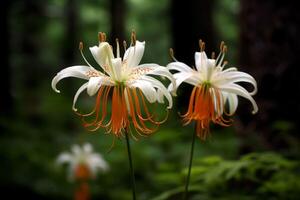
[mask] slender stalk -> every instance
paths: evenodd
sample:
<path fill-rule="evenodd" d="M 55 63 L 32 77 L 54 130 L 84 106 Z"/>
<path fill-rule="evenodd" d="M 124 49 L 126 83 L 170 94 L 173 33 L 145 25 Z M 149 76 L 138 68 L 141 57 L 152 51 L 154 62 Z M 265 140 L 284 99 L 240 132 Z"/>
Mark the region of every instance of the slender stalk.
<path fill-rule="evenodd" d="M 135 178 L 133 165 L 131 153 L 130 144 L 128 133 L 127 128 L 125 133 L 127 148 L 129 162 L 130 170 L 131 177 L 132 187 L 132 192 L 133 200 L 136 200 L 136 191 Z"/>
<path fill-rule="evenodd" d="M 187 178 L 186 179 L 185 190 L 183 199 L 186 200 L 188 199 L 188 190 L 190 179 L 191 170 L 193 158 L 194 151 L 194 147 L 196 135 L 196 125 L 195 123 L 195 128 L 193 134 L 191 147 L 190 156 L 189 165 Z"/>

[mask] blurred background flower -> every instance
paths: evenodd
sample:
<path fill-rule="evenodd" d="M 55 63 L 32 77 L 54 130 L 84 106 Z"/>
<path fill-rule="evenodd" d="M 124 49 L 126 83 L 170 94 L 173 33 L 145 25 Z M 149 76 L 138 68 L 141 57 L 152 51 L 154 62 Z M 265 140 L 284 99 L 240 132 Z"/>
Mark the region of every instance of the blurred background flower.
<path fill-rule="evenodd" d="M 65 178 L 53 162 L 53 158 L 73 144 L 87 142 L 91 143 L 97 152 L 106 152 L 112 144 L 112 137 L 96 133 L 88 134 L 80 124 L 80 119 L 70 111 L 74 92 L 83 82 L 71 79 L 60 87 L 65 95 L 56 95 L 49 84 L 52 78 L 60 69 L 76 64 L 83 63 L 78 47 L 78 42 L 84 41 L 86 46 L 94 45 L 96 32 L 106 32 L 109 36 L 108 41 L 112 44 L 118 36 L 119 41 L 128 40 L 132 28 L 138 33 L 138 39 L 148 41 L 142 64 L 154 61 L 161 65 L 167 65 L 171 60 L 168 53 L 170 46 L 174 49 L 176 58 L 190 66 L 194 65 L 193 55 L 198 46 L 197 41 L 202 38 L 206 43 L 206 51 L 209 56 L 223 39 L 229 48 L 227 56 L 231 66 L 250 74 L 257 80 L 259 93 L 254 97 L 260 109 L 254 117 L 249 110 L 248 101 L 241 101 L 234 117 L 234 125 L 228 128 L 210 127 L 214 135 L 204 143 L 196 142 L 190 190 L 194 189 L 189 198 L 202 199 L 298 199 L 300 189 L 299 166 L 300 154 L 299 129 L 300 97 L 296 94 L 300 89 L 298 82 L 299 25 L 299 11 L 295 1 L 223 0 L 162 0 L 158 1 L 148 0 L 49 0 L 45 1 L 31 0 L 11 0 L 1 2 L 1 62 L 0 133 L 0 186 L 3 196 L 8 196 L 12 199 L 22 198 L 31 199 L 71 199 L 74 188 Z M 138 196 L 139 200 L 148 200 L 157 196 L 161 199 L 180 199 L 185 176 L 192 130 L 190 126 L 183 127 L 178 112 L 184 113 L 187 109 L 188 99 L 193 87 L 183 83 L 175 99 L 173 108 L 167 121 L 161 126 L 159 131 L 146 140 L 142 138 L 134 144 L 133 152 Z M 117 200 L 131 200 L 131 192 L 127 174 L 124 170 L 128 171 L 127 155 L 124 151 L 124 141 L 116 140 L 113 152 L 104 155 L 110 165 L 110 173 L 102 174 L 101 178 L 92 180 L 90 191 L 93 199 Z M 94 101 L 83 93 L 82 98 L 78 105 L 86 112 L 90 109 Z M 158 115 L 164 115 L 165 108 L 158 106 L 153 108 Z M 87 54 L 87 60 L 93 61 L 92 56 Z"/>
<path fill-rule="evenodd" d="M 57 161 L 58 164 L 68 164 L 68 173 L 69 177 L 71 180 L 82 179 L 89 179 L 96 178 L 97 173 L 100 172 L 106 172 L 109 168 L 108 164 L 106 162 L 103 158 L 101 154 L 93 152 L 93 148 L 91 144 L 87 143 L 86 143 L 81 147 L 77 145 L 73 145 L 71 149 L 71 153 L 65 152 L 62 153 L 58 156 Z"/>

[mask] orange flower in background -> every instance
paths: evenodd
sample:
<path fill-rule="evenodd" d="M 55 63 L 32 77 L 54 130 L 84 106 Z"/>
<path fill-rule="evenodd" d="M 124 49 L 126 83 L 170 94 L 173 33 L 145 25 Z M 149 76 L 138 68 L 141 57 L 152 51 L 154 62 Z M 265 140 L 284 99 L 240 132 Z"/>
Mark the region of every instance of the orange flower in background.
<path fill-rule="evenodd" d="M 83 118 L 84 126 L 89 130 L 94 131 L 102 127 L 106 128 L 107 132 L 112 132 L 115 136 L 120 137 L 125 128 L 130 128 L 131 123 L 137 132 L 143 134 L 152 134 L 163 121 L 156 121 L 154 114 L 149 111 L 148 107 L 148 103 L 164 103 L 164 97 L 168 102 L 168 109 L 172 108 L 172 96 L 166 87 L 158 80 L 151 76 L 155 75 L 167 78 L 175 85 L 175 81 L 172 75 L 167 68 L 154 64 L 145 64 L 139 65 L 144 53 L 145 43 L 137 40 L 134 31 L 131 37 L 131 45 L 127 50 L 126 42 L 123 43 L 125 52 L 123 59 L 120 56 L 120 49 L 118 39 L 116 43 L 116 58 L 114 55 L 113 50 L 110 44 L 106 42 L 106 37 L 104 33 L 99 33 L 99 45 L 91 47 L 90 51 L 102 70 L 97 70 L 89 64 L 82 53 L 83 46 L 80 42 L 80 48 L 83 58 L 86 62 L 88 66 L 73 66 L 62 70 L 52 79 L 52 87 L 57 93 L 56 84 L 62 79 L 68 77 L 75 77 L 88 80 L 88 82 L 83 84 L 78 90 L 74 97 L 73 106 L 74 111 Z M 86 89 L 89 96 L 97 94 L 95 106 L 91 113 L 85 114 L 78 113 L 75 105 L 79 94 Z M 94 117 L 94 120 L 88 122 L 87 118 Z M 111 109 L 107 108 L 111 105 Z"/>
<path fill-rule="evenodd" d="M 257 84 L 254 78 L 250 75 L 246 73 L 238 71 L 237 68 L 231 67 L 225 69 L 226 61 L 223 61 L 227 48 L 222 41 L 220 48 L 220 53 L 216 59 L 212 55 L 212 59 L 207 58 L 206 54 L 204 51 L 205 44 L 201 40 L 199 41 L 201 51 L 195 53 L 195 61 L 196 69 L 193 69 L 181 62 L 176 61 L 168 65 L 169 70 L 174 70 L 179 71 L 173 75 L 176 80 L 176 88 L 182 83 L 185 82 L 194 86 L 190 98 L 187 112 L 183 115 L 184 123 L 188 124 L 192 121 L 196 121 L 196 131 L 199 138 L 205 139 L 209 132 L 209 127 L 211 122 L 224 126 L 228 126 L 232 123 L 230 119 L 224 119 L 223 114 L 230 116 L 234 114 L 238 105 L 238 95 L 247 99 L 253 104 L 253 113 L 257 112 L 258 108 L 256 103 L 252 97 L 257 91 Z M 244 88 L 236 83 L 245 82 L 249 83 L 254 87 L 253 91 L 249 92 Z M 170 84 L 169 89 L 174 90 L 173 86 Z"/>

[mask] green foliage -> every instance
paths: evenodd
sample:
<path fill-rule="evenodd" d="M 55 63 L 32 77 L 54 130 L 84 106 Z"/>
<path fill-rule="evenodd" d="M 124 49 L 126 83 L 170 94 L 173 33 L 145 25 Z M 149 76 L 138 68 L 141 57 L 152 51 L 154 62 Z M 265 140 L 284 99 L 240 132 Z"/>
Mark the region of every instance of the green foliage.
<path fill-rule="evenodd" d="M 207 199 L 259 199 L 263 198 L 268 199 L 296 199 L 300 194 L 300 185 L 299 172 L 300 166 L 299 162 L 287 159 L 278 154 L 270 152 L 264 153 L 253 153 L 243 156 L 238 160 L 225 160 L 218 156 L 211 156 L 200 159 L 197 160 L 192 168 L 191 181 L 192 186 L 190 192 L 194 199 L 200 198 Z M 154 199 L 157 200 L 176 199 L 183 192 L 183 188 L 179 186 L 179 188 L 167 191 Z M 187 174 L 187 169 L 184 169 L 181 174 L 174 173 L 173 176 L 178 176 L 185 177 Z"/>

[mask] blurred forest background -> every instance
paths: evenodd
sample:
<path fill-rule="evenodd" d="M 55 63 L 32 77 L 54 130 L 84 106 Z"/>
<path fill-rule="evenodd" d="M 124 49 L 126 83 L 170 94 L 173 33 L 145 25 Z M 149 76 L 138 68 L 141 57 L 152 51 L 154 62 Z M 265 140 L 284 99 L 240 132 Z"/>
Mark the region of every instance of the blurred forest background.
<path fill-rule="evenodd" d="M 78 42 L 83 41 L 85 45 L 85 54 L 89 61 L 96 65 L 87 47 L 97 44 L 97 32 L 107 32 L 111 43 L 117 37 L 121 40 L 128 40 L 132 29 L 136 30 L 138 39 L 146 42 L 145 54 L 142 62 L 155 62 L 165 66 L 171 61 L 168 50 L 171 46 L 174 50 L 176 59 L 194 66 L 194 52 L 199 50 L 198 39 L 203 39 L 206 43 L 207 54 L 218 49 L 219 44 L 223 39 L 229 47 L 227 58 L 230 66 L 237 66 L 239 70 L 249 73 L 258 81 L 258 93 L 255 97 L 260 111 L 252 116 L 250 103 L 242 98 L 232 126 L 228 128 L 212 127 L 212 136 L 206 142 L 196 141 L 190 199 L 198 200 L 205 199 L 300 199 L 300 155 L 299 140 L 300 88 L 298 72 L 299 66 L 299 14 L 295 1 L 223 0 L 196 0 L 192 1 L 166 0 L 153 1 L 149 0 L 50 0 L 46 1 L 30 0 L 1 1 L 1 82 L 2 88 L 0 102 L 0 190 L 3 197 L 7 195 L 11 199 L 72 199 L 74 183 L 67 181 L 65 169 L 57 166 L 54 161 L 60 152 L 69 150 L 72 144 L 92 143 L 96 151 L 101 153 L 110 165 L 111 170 L 91 182 L 92 199 L 114 200 L 118 199 L 127 200 L 131 199 L 127 154 L 124 140 L 117 140 L 112 152 L 107 152 L 113 140 L 111 135 L 105 135 L 103 129 L 91 134 L 81 126 L 81 122 L 71 109 L 73 96 L 82 82 L 78 80 L 68 79 L 58 86 L 62 90 L 62 94 L 56 94 L 51 88 L 50 83 L 55 74 L 63 68 L 76 64 L 84 64 L 78 49 Z M 192 135 L 192 125 L 183 127 L 177 112 L 185 112 L 191 88 L 187 85 L 180 90 L 168 121 L 154 135 L 131 142 L 136 176 L 138 199 L 143 200 L 181 199 Z M 82 94 L 79 101 L 84 108 L 93 105 L 93 100 Z"/>

